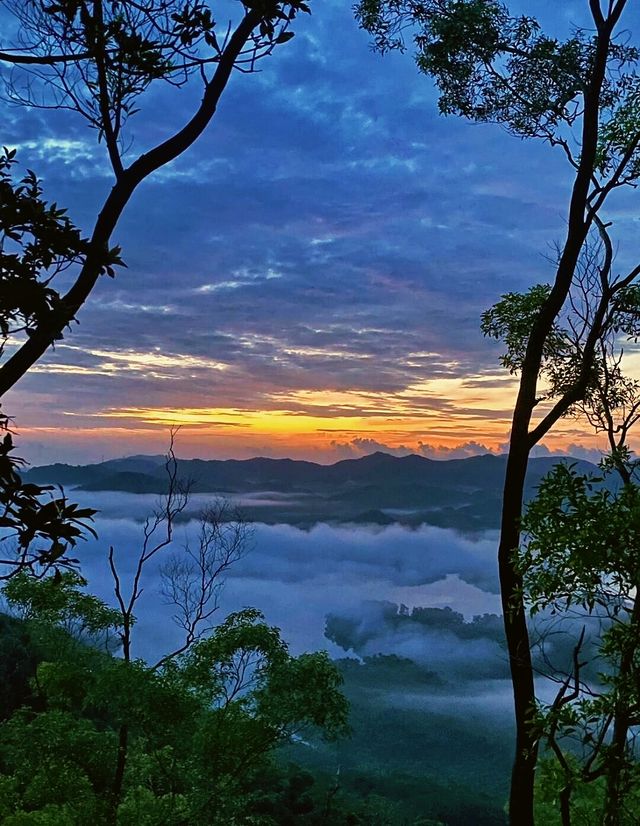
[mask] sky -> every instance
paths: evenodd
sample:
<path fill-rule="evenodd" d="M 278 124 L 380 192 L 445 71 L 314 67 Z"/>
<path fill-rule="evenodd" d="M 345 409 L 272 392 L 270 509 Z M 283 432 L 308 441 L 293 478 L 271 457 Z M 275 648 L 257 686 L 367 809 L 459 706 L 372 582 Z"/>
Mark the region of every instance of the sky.
<path fill-rule="evenodd" d="M 179 425 L 178 454 L 205 458 L 292 457 L 328 462 L 381 450 L 448 458 L 501 449 L 507 439 L 515 384 L 498 364 L 500 346 L 481 337 L 479 315 L 504 293 L 549 280 L 551 245 L 562 238 L 571 176 L 563 157 L 544 144 L 517 140 L 495 126 L 470 124 L 438 115 L 436 93 L 407 54 L 375 55 L 344 0 L 325 0 L 295 22 L 296 37 L 262 62 L 259 74 L 234 74 L 208 132 L 180 159 L 143 184 L 130 203 L 114 235 L 128 266 L 111 279 L 104 277 L 77 318 L 79 322 L 4 400 L 4 409 L 14 417 L 21 452 L 35 465 L 51 461 L 88 462 L 135 453 L 162 453 L 170 426 Z M 3 104 L 3 144 L 17 147 L 19 160 L 43 177 L 47 197 L 67 206 L 74 221 L 88 233 L 112 183 L 102 143 L 75 113 L 31 110 Z M 185 122 L 199 97 L 196 83 L 180 90 L 164 85 L 151 91 L 132 120 L 130 160 Z M 532 2 L 513 6 L 536 14 L 560 36 L 584 20 L 585 3 Z M 596 442 L 582 423 L 567 419 L 546 442 L 547 450 L 591 456 Z M 636 207 L 627 196 L 615 203 L 609 215 L 616 223 L 622 261 L 630 257 L 637 228 Z"/>

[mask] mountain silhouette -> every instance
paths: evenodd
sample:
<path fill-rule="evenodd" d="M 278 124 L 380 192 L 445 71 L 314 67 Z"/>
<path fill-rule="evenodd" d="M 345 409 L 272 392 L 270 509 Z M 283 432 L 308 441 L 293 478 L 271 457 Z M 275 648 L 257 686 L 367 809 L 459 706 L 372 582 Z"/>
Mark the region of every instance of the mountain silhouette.
<path fill-rule="evenodd" d="M 307 526 L 321 521 L 384 525 L 394 522 L 410 525 L 425 523 L 469 532 L 498 528 L 506 456 L 489 454 L 454 460 L 434 460 L 416 455 L 397 457 L 381 451 L 360 458 L 344 460 L 328 465 L 289 459 L 256 458 L 245 460 L 179 460 L 179 475 L 192 483 L 194 492 L 243 500 L 240 506 L 248 519 L 272 523 L 279 522 Z M 162 456 L 131 456 L 83 466 L 56 464 L 31 469 L 23 475 L 29 481 L 64 485 L 86 491 L 115 491 L 136 494 L 164 494 L 168 483 Z M 559 460 L 574 463 L 580 473 L 597 472 L 597 468 L 590 463 L 569 458 L 542 457 L 530 460 L 526 492 L 527 498 L 533 496 L 540 481 Z M 256 494 L 271 494 L 276 501 L 265 501 Z"/>

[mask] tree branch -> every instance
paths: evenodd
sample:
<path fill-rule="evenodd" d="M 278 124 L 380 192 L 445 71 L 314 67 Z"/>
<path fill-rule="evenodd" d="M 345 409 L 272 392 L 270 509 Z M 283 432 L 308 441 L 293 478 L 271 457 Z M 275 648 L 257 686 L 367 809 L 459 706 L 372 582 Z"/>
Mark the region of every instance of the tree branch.
<path fill-rule="evenodd" d="M 215 114 L 220 97 L 226 86 L 238 56 L 261 18 L 257 10 L 250 10 L 230 37 L 212 78 L 206 88 L 200 105 L 191 119 L 179 132 L 141 156 L 123 171 L 110 193 L 97 219 L 84 265 L 74 284 L 60 301 L 60 306 L 0 368 L 0 397 L 15 385 L 71 322 L 92 291 L 99 277 L 103 260 L 113 231 L 127 203 L 138 185 L 156 170 L 169 163 L 190 147 L 203 132 Z"/>

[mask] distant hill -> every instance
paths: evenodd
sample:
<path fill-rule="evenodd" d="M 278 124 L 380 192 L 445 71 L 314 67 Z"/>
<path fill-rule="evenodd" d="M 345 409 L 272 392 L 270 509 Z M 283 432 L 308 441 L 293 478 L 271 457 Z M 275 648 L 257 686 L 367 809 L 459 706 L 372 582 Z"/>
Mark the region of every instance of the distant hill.
<path fill-rule="evenodd" d="M 507 457 L 490 454 L 455 460 L 433 460 L 417 455 L 398 457 L 379 452 L 358 459 L 346 460 L 330 465 L 287 459 L 258 458 L 246 460 L 180 460 L 180 477 L 193 481 L 194 492 L 215 494 L 232 498 L 267 493 L 279 495 L 278 502 L 242 504 L 248 518 L 262 521 L 301 524 L 329 521 L 386 524 L 397 522 L 412 525 L 425 523 L 473 531 L 497 527 Z M 165 493 L 166 473 L 161 456 L 133 456 L 85 466 L 57 464 L 31 469 L 23 475 L 31 482 L 59 484 L 87 491 L 115 491 L 131 493 Z M 527 481 L 527 497 L 531 496 L 542 478 L 559 461 L 575 462 L 581 472 L 596 471 L 595 466 L 585 461 L 544 457 L 531 459 Z"/>

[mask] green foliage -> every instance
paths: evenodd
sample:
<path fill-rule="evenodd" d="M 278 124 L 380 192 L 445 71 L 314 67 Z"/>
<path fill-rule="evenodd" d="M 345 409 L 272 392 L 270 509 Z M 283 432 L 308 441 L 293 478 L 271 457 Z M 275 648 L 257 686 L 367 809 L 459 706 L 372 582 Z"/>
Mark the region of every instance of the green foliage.
<path fill-rule="evenodd" d="M 595 51 L 595 40 L 591 33 L 580 30 L 564 41 L 544 34 L 535 18 L 526 15 L 514 16 L 503 3 L 491 0 L 362 0 L 355 7 L 360 25 L 373 36 L 375 47 L 381 51 L 406 48 L 406 32 L 412 32 L 416 63 L 421 71 L 433 77 L 440 91 L 439 109 L 446 114 L 457 114 L 475 121 L 496 121 L 518 136 L 564 140 L 563 129 L 577 121 L 581 112 L 580 102 L 587 92 Z M 601 93 L 602 125 L 598 166 L 602 174 L 610 173 L 630 147 L 633 151 L 633 160 L 626 173 L 631 180 L 638 176 L 640 155 L 631 143 L 637 130 L 637 80 L 633 71 L 638 61 L 638 50 L 626 42 L 614 42 L 609 48 L 609 68 Z"/>
<path fill-rule="evenodd" d="M 629 452 L 625 448 L 602 463 L 602 476 L 578 474 L 574 466 L 558 465 L 541 483 L 537 498 L 529 504 L 523 523 L 527 541 L 518 554 L 518 565 L 523 577 L 524 593 L 532 614 L 547 608 L 564 622 L 577 615 L 583 626 L 554 702 L 540 707 L 532 725 L 540 737 L 547 742 L 554 756 L 544 767 L 540 781 L 540 810 L 548 823 L 561 823 L 557 814 L 551 814 L 560 801 L 579 823 L 601 823 L 605 813 L 615 812 L 615 824 L 632 824 L 640 795 L 640 776 L 635 750 L 628 734 L 640 705 L 640 633 L 637 589 L 640 578 L 640 488 L 630 480 L 615 486 L 610 475 L 624 465 Z M 596 677 L 587 679 L 584 671 L 590 657 L 595 657 L 600 670 Z M 588 624 L 597 629 L 588 646 L 584 640 Z"/>
<path fill-rule="evenodd" d="M 31 695 L 30 682 L 35 675 L 38 660 L 33 648 L 32 640 L 24 624 L 0 613 L 0 722 L 6 719 L 26 701 Z"/>
<path fill-rule="evenodd" d="M 640 105 L 638 101 L 638 95 L 640 91 L 640 79 L 634 75 L 623 77 L 620 82 L 621 87 L 618 105 L 612 112 L 608 120 L 603 125 L 600 131 L 596 163 L 596 167 L 600 175 L 604 176 L 609 175 L 614 171 L 620 158 L 629 153 L 631 154 L 627 175 L 632 179 L 636 179 L 640 174 L 640 155 L 633 145 L 633 139 L 640 131 Z M 638 59 L 635 54 L 632 59 Z"/>
<path fill-rule="evenodd" d="M 538 401 L 557 399 L 570 392 L 584 380 L 578 399 L 567 409 L 566 413 L 581 411 L 598 431 L 607 431 L 609 415 L 621 413 L 623 418 L 634 404 L 640 387 L 638 380 L 626 376 L 621 368 L 622 352 L 615 356 L 615 342 L 622 336 L 636 342 L 640 334 L 640 290 L 636 284 L 618 289 L 599 333 L 599 343 L 587 357 L 585 349 L 587 320 L 594 311 L 588 304 L 590 294 L 594 306 L 601 286 L 594 282 L 598 256 L 601 252 L 597 247 L 591 251 L 586 247 L 580 265 L 580 274 L 569 298 L 568 306 L 555 320 L 543 343 L 539 374 L 543 381 L 543 387 L 539 392 Z M 501 364 L 513 375 L 521 372 L 530 336 L 550 294 L 550 285 L 536 285 L 524 293 L 507 293 L 492 307 L 482 314 L 481 328 L 484 335 L 503 342 L 507 349 L 500 357 Z"/>
<path fill-rule="evenodd" d="M 0 441 L 0 527 L 3 531 L 2 546 L 5 550 L 4 557 L 0 562 L 5 568 L 0 570 L 0 578 L 6 578 L 22 570 L 38 567 L 45 570 L 51 567 L 68 565 L 72 562 L 66 554 L 88 533 L 96 536 L 89 524 L 96 511 L 90 508 L 81 508 L 67 500 L 62 490 L 57 498 L 51 494 L 52 486 L 24 482 L 18 471 L 24 461 L 13 455 L 14 446 L 11 433 L 6 431 L 6 420 L 0 414 L 0 430 L 5 429 L 5 434 Z"/>
<path fill-rule="evenodd" d="M 615 334 L 622 334 L 630 340 L 637 342 L 640 337 L 640 285 L 634 283 L 620 290 L 617 294 L 614 305 L 615 315 L 612 330 Z"/>
<path fill-rule="evenodd" d="M 481 315 L 481 328 L 484 335 L 503 342 L 506 346 L 506 351 L 500 358 L 500 362 L 512 374 L 520 374 L 531 333 L 552 289 L 547 284 L 533 286 L 525 293 L 507 293 L 492 307 Z M 545 389 L 540 394 L 540 398 L 555 399 L 566 393 L 577 384 L 584 362 L 584 342 L 568 321 L 556 320 L 544 341 L 540 369 L 540 374 L 545 383 Z M 596 388 L 602 387 L 601 376 L 603 369 L 601 352 L 596 352 L 591 359 L 592 365 L 586 388 L 581 394 L 591 408 L 598 403 Z M 607 401 L 614 408 L 620 405 L 626 394 L 622 378 L 614 368 L 610 371 Z M 628 314 L 616 316 L 620 327 L 624 324 L 637 324 L 638 316 L 629 304 Z"/>
<path fill-rule="evenodd" d="M 567 759 L 573 773 L 575 786 L 571 799 L 571 822 L 583 826 L 602 826 L 602 812 L 605 796 L 605 778 L 601 777 L 590 783 L 580 783 L 580 767 L 577 759 L 569 753 Z M 566 782 L 565 774 L 559 769 L 557 761 L 548 756 L 540 761 L 539 768 L 536 779 L 536 821 L 547 826 L 562 826 L 558 803 L 560 794 Z M 619 826 L 637 826 L 637 814 L 640 809 L 640 786 L 636 785 L 636 788 L 630 791 L 620 814 Z"/>
<path fill-rule="evenodd" d="M 118 812 L 118 824 L 224 824 L 253 822 L 249 813 L 255 800 L 254 775 L 265 768 L 276 748 L 300 734 L 333 737 L 346 733 L 347 704 L 340 691 L 341 678 L 324 653 L 291 657 L 277 630 L 265 624 L 260 613 L 250 608 L 231 616 L 209 636 L 196 642 L 185 654 L 154 670 L 141 661 L 127 662 L 86 642 L 119 629 L 120 615 L 84 590 L 84 581 L 78 574 L 68 572 L 38 580 L 20 573 L 4 589 L 10 606 L 22 612 L 37 662 L 31 694 L 23 695 L 23 704 L 0 727 L 0 788 L 3 823 L 32 823 L 108 824 L 119 738 L 127 731 L 128 757 Z"/>
<path fill-rule="evenodd" d="M 620 602 L 630 598 L 640 575 L 640 489 L 634 485 L 625 485 L 615 492 L 602 485 L 605 480 L 611 480 L 611 470 L 599 477 L 577 473 L 573 465 L 558 464 L 539 486 L 538 496 L 528 505 L 522 528 L 527 535 L 527 541 L 520 554 L 519 564 L 524 576 L 524 587 L 533 611 L 550 606 L 566 608 L 576 604 L 590 610 L 597 604 L 603 607 L 611 606 L 614 599 Z"/>
<path fill-rule="evenodd" d="M 105 605 L 103 601 L 83 590 L 88 583 L 78 572 L 68 571 L 57 576 L 37 579 L 23 571 L 12 578 L 4 587 L 3 594 L 10 608 L 19 610 L 24 619 L 34 620 L 39 623 L 60 626 L 79 635 L 86 633 L 91 635 L 119 628 L 122 620 L 120 612 Z"/>
<path fill-rule="evenodd" d="M 502 296 L 500 301 L 481 315 L 481 328 L 484 335 L 504 342 L 508 350 L 501 358 L 501 363 L 512 374 L 519 372 L 525 355 L 527 343 L 534 324 L 548 298 L 551 289 L 548 284 L 532 286 L 526 293 L 508 293 Z M 566 349 L 566 343 L 562 332 L 557 328 L 553 330 L 553 335 L 545 344 L 545 357 L 548 362 Z"/>
<path fill-rule="evenodd" d="M 297 658 L 287 657 L 285 661 L 276 662 L 256 695 L 258 711 L 265 719 L 290 737 L 307 728 L 319 730 L 326 738 L 333 739 L 345 736 L 348 732 L 347 723 L 347 704 L 341 692 L 342 677 L 325 651 L 301 654 Z M 300 709 L 304 709 L 304 718 L 300 714 Z"/>
<path fill-rule="evenodd" d="M 18 812 L 21 807 L 27 812 L 34 812 L 52 806 L 58 806 L 72 816 L 75 822 L 90 822 L 100 814 L 100 795 L 95 792 L 107 791 L 110 780 L 110 766 L 115 758 L 116 741 L 112 733 L 101 732 L 88 720 L 78 719 L 73 713 L 57 709 L 51 709 L 34 715 L 27 710 L 16 713 L 1 729 L 2 767 L 10 767 L 10 775 L 19 796 Z"/>

